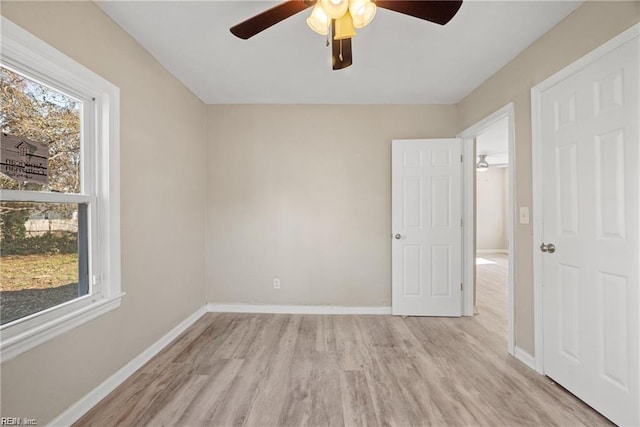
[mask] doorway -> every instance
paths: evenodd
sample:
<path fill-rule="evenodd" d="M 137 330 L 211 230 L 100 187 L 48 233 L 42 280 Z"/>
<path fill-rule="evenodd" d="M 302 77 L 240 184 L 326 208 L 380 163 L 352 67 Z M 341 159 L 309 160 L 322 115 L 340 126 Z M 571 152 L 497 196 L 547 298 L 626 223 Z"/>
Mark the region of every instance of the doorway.
<path fill-rule="evenodd" d="M 513 244 L 514 192 L 514 122 L 513 105 L 509 104 L 462 132 L 458 137 L 462 138 L 464 150 L 464 240 L 463 244 L 464 260 L 464 315 L 469 316 L 485 312 L 487 318 L 491 318 L 492 329 L 506 333 L 507 347 L 509 354 L 515 355 L 513 286 L 515 249 Z"/>
<path fill-rule="evenodd" d="M 505 337 L 507 333 L 507 317 L 508 295 L 507 289 L 509 265 L 508 260 L 509 249 L 508 228 L 508 199 L 509 165 L 508 144 L 509 140 L 508 125 L 508 117 L 505 116 L 478 134 L 475 139 L 476 182 L 475 209 L 476 214 L 475 241 L 476 254 L 475 263 L 476 267 L 475 282 L 475 301 L 474 314 L 480 314 L 480 320 L 492 322 L 488 326 Z"/>

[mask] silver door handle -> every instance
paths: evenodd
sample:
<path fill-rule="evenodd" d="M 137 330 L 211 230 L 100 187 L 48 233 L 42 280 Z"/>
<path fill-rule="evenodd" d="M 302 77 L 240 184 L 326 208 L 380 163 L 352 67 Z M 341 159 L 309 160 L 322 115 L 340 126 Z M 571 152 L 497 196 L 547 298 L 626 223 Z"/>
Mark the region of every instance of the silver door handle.
<path fill-rule="evenodd" d="M 543 252 L 554 253 L 556 249 L 554 244 L 551 243 L 547 244 L 542 243 L 540 246 L 540 250 Z"/>
<path fill-rule="evenodd" d="M 396 234 L 395 233 L 394 238 L 398 240 L 401 239 L 402 235 L 401 237 L 401 234 Z"/>

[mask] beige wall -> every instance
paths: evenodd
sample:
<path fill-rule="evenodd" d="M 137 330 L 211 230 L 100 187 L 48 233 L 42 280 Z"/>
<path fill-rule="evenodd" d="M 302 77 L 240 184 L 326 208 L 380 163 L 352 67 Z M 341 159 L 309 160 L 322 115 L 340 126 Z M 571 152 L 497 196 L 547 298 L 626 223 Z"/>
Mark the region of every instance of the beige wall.
<path fill-rule="evenodd" d="M 460 131 L 467 128 L 510 102 L 514 102 L 516 151 L 514 160 L 516 168 L 516 207 L 532 207 L 531 136 L 530 88 L 636 23 L 640 20 L 640 2 L 624 1 L 619 2 L 587 2 L 486 81 L 458 104 Z M 523 225 L 516 222 L 515 239 L 516 258 L 515 275 L 515 317 L 516 345 L 534 355 L 533 296 L 532 225 Z"/>
<path fill-rule="evenodd" d="M 452 137 L 457 131 L 456 109 L 452 106 L 371 106 L 277 105 L 245 106 L 208 106 L 207 197 L 207 301 L 219 303 L 292 304 L 358 306 L 389 306 L 391 301 L 390 187 L 391 139 Z M 281 278 L 281 290 L 273 290 L 273 277 Z"/>
<path fill-rule="evenodd" d="M 62 412 L 199 308 L 204 302 L 204 260 L 201 254 L 204 244 L 204 122 L 205 106 L 91 2 L 53 3 L 22 2 L 18 3 L 3 1 L 1 14 L 121 88 L 121 181 L 122 289 L 126 294 L 121 307 L 2 364 L 1 397 L 2 416 L 17 416 L 35 418 L 43 425 Z"/>
<path fill-rule="evenodd" d="M 2 2 L 2 14 L 120 87 L 121 91 L 122 243 L 123 290 L 127 293 L 121 308 L 2 364 L 2 415 L 34 417 L 42 425 L 66 409 L 207 301 L 222 302 L 371 306 L 390 305 L 390 139 L 399 138 L 450 137 L 513 100 L 516 110 L 516 206 L 531 206 L 530 87 L 640 20 L 640 2 L 586 3 L 455 106 L 205 106 L 91 2 Z M 531 225 L 516 225 L 516 342 L 523 350 L 533 353 L 532 250 Z M 280 291 L 271 289 L 274 276 L 282 279 Z M 199 251 L 206 246 L 203 225 L 207 228 L 206 260 Z"/>
<path fill-rule="evenodd" d="M 476 247 L 478 250 L 507 249 L 507 194 L 508 167 L 491 167 L 486 171 L 476 173 Z"/>

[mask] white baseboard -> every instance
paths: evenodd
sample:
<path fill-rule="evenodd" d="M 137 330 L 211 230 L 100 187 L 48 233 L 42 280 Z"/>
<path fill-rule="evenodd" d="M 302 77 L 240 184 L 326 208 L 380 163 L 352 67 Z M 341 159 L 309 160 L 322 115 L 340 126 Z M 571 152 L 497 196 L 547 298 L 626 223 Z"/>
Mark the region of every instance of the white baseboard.
<path fill-rule="evenodd" d="M 176 338 L 206 313 L 205 307 L 202 307 L 193 314 L 179 324 L 153 344 L 129 362 L 114 374 L 70 407 L 47 425 L 52 426 L 70 426 L 78 420 L 141 367 L 157 354 L 172 341 Z"/>
<path fill-rule="evenodd" d="M 508 250 L 506 249 L 476 249 L 476 254 L 489 254 L 493 253 L 508 254 Z"/>
<path fill-rule="evenodd" d="M 368 307 L 352 306 L 319 306 L 297 305 L 281 305 L 237 304 L 219 304 L 209 303 L 206 310 L 210 312 L 233 313 L 263 313 L 286 314 L 317 314 L 368 315 L 391 315 L 391 306 Z"/>
<path fill-rule="evenodd" d="M 535 358 L 527 352 L 516 346 L 515 349 L 514 353 L 514 357 L 515 357 L 529 367 L 534 370 L 536 369 Z"/>

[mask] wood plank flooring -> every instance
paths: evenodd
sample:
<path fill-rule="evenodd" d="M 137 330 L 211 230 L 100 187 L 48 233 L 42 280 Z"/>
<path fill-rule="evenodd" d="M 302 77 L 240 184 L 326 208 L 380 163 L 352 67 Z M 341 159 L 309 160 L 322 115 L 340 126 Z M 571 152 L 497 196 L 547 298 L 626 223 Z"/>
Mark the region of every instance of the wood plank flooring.
<path fill-rule="evenodd" d="M 499 279 L 506 270 L 506 257 L 482 255 L 498 264 L 479 265 L 478 315 L 473 318 L 418 318 L 414 317 L 239 314 L 207 314 L 76 423 L 80 426 L 174 426 L 303 426 L 379 425 L 402 426 L 547 426 L 610 425 L 608 421 L 546 377 L 540 376 L 506 353 L 506 278 Z"/>

